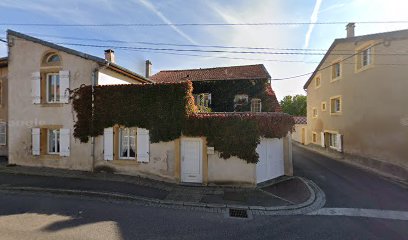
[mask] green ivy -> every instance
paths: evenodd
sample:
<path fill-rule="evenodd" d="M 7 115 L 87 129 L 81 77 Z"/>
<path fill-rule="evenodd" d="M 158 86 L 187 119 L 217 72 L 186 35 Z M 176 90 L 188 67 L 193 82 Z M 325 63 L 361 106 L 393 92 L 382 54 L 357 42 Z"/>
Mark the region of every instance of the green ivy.
<path fill-rule="evenodd" d="M 255 164 L 258 160 L 256 149 L 261 137 L 274 138 L 282 138 L 293 128 L 294 122 L 290 115 L 281 113 L 260 113 L 256 114 L 246 113 L 212 113 L 200 114 L 194 103 L 192 83 L 189 81 L 181 83 L 169 83 L 134 85 L 123 85 L 97 86 L 93 88 L 89 86 L 83 86 L 72 91 L 73 106 L 76 113 L 77 120 L 74 126 L 74 136 L 82 142 L 87 142 L 89 137 L 102 135 L 105 128 L 111 127 L 117 124 L 127 127 L 139 127 L 149 129 L 151 142 L 170 141 L 185 136 L 206 137 L 209 146 L 213 146 L 220 154 L 224 158 L 235 156 Z M 92 108 L 92 95 L 95 100 Z"/>
<path fill-rule="evenodd" d="M 270 84 L 267 79 L 263 80 L 224 80 L 202 81 L 193 81 L 193 94 L 207 93 L 211 93 L 212 98 L 210 106 L 213 112 L 232 112 L 237 111 L 241 112 L 250 111 L 250 100 L 253 98 L 257 98 L 261 99 L 262 103 L 263 112 L 275 112 L 279 104 L 275 96 L 276 95 L 270 95 L 268 91 L 268 87 Z M 245 94 L 249 96 L 249 100 L 246 105 L 239 109 L 234 109 L 234 99 L 236 94 Z"/>

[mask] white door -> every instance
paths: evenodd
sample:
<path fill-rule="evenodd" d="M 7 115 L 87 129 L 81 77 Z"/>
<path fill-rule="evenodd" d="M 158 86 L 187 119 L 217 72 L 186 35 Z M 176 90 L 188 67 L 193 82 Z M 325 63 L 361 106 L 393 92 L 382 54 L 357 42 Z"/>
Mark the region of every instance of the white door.
<path fill-rule="evenodd" d="M 259 156 L 259 160 L 256 167 L 256 171 L 257 183 L 263 182 L 280 176 L 284 175 L 284 168 L 283 145 L 283 139 L 277 139 L 262 139 L 256 150 Z"/>
<path fill-rule="evenodd" d="M 181 181 L 184 182 L 202 183 L 202 140 L 199 138 L 182 138 L 181 143 Z"/>

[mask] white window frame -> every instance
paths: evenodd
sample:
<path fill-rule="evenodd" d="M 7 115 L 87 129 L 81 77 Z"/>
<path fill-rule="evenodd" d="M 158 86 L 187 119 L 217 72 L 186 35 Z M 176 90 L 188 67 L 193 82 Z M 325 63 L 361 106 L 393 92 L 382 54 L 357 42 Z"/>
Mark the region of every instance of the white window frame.
<path fill-rule="evenodd" d="M 61 83 L 60 74 L 58 73 L 47 73 L 46 76 L 46 102 L 49 103 L 61 103 L 61 99 L 60 92 L 56 84 L 53 90 L 54 94 L 56 97 L 58 93 L 59 99 L 58 101 L 54 99 L 55 100 L 51 101 L 49 99 L 49 76 L 58 76 L 59 83 L 59 87 L 61 87 Z"/>
<path fill-rule="evenodd" d="M 0 135 L 4 135 L 4 142 L 0 142 L 1 147 L 2 146 L 5 146 L 7 143 L 7 123 L 5 122 L 0 122 Z"/>
<path fill-rule="evenodd" d="M 332 72 L 332 81 L 334 81 L 340 78 L 341 78 L 341 62 L 339 61 L 334 63 L 333 62 L 332 69 L 333 67 Z"/>
<path fill-rule="evenodd" d="M 53 155 L 59 155 L 61 150 L 60 139 L 60 129 L 47 129 L 47 153 Z M 57 137 L 54 138 L 54 143 L 58 151 L 51 152 L 50 149 L 50 135 L 51 133 L 55 134 L 54 132 L 58 133 L 57 134 Z"/>
<path fill-rule="evenodd" d="M 251 112 L 262 112 L 262 103 L 261 99 L 257 98 L 253 98 L 251 101 Z M 257 111 L 258 106 L 254 105 L 259 103 L 259 111 Z"/>
<path fill-rule="evenodd" d="M 342 111 L 342 100 L 341 96 L 335 96 L 337 97 L 332 97 L 330 100 L 330 114 L 340 114 Z"/>
<path fill-rule="evenodd" d="M 118 140 L 119 146 L 118 145 L 119 155 L 119 159 L 130 160 L 134 160 L 136 159 L 137 151 L 137 136 L 136 129 L 132 129 L 136 132 L 135 133 L 133 136 L 131 136 L 132 128 L 119 128 L 119 142 Z M 122 156 L 122 136 L 124 131 L 126 131 L 127 138 L 127 156 Z M 135 147 L 134 152 L 135 156 L 133 157 L 130 156 L 130 149 L 131 151 L 130 142 L 130 138 L 134 137 L 134 145 L 135 143 L 134 149 Z"/>
<path fill-rule="evenodd" d="M 361 52 L 360 60 L 361 68 L 367 67 L 367 66 L 371 65 L 372 61 L 372 51 L 371 47 L 370 47 L 363 49 Z"/>
<path fill-rule="evenodd" d="M 337 138 L 337 134 L 333 133 L 328 133 L 329 135 L 329 147 L 333 149 L 336 149 L 336 151 L 338 147 Z"/>
<path fill-rule="evenodd" d="M 205 107 L 209 107 L 211 104 L 211 93 L 201 93 L 196 95 L 196 105 L 198 106 Z"/>

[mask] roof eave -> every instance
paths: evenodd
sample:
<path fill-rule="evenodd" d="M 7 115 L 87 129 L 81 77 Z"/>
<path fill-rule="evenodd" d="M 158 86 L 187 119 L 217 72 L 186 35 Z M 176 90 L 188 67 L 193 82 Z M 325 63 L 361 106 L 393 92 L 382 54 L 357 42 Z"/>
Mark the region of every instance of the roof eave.
<path fill-rule="evenodd" d="M 325 54 L 324 56 L 312 74 L 307 81 L 303 87 L 303 88 L 305 91 L 315 76 L 318 71 L 325 61 L 330 54 L 330 53 L 341 39 L 335 39 L 328 50 Z"/>

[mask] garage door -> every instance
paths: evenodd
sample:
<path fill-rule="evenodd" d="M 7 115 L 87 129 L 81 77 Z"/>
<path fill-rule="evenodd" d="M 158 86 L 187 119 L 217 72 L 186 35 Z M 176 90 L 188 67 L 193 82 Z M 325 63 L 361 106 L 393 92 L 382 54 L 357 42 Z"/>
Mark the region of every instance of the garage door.
<path fill-rule="evenodd" d="M 256 171 L 257 183 L 263 182 L 280 176 L 284 175 L 284 168 L 283 145 L 283 139 L 277 139 L 262 139 L 256 150 L 259 155 L 259 160 L 256 167 Z"/>

